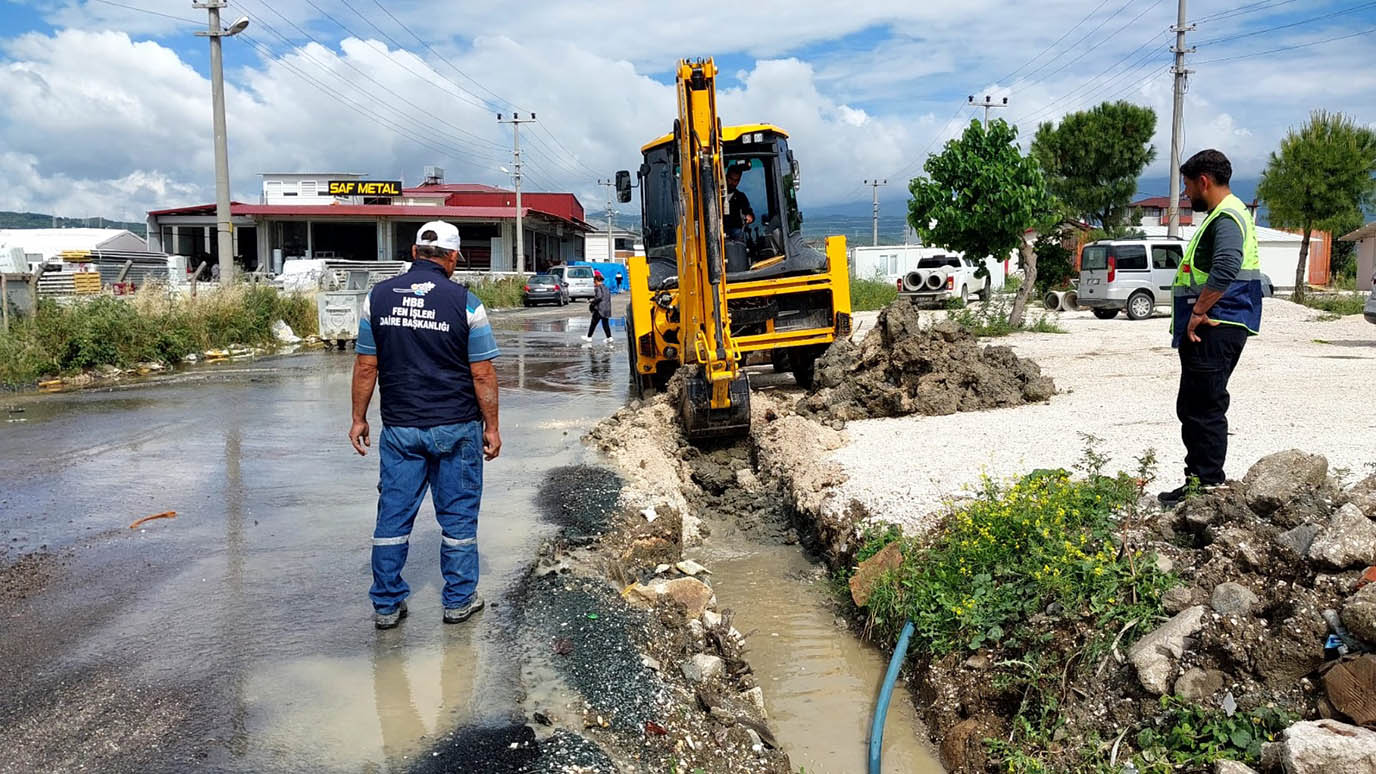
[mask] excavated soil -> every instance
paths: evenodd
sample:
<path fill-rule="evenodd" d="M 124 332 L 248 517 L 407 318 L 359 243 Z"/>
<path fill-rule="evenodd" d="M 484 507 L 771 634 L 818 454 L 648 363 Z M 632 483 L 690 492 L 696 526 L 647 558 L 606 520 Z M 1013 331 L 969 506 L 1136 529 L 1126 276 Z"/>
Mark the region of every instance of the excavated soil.
<path fill-rule="evenodd" d="M 817 361 L 815 389 L 797 405 L 798 412 L 827 423 L 915 414 L 940 415 L 1048 401 L 1056 389 L 1052 379 L 1043 375 L 1036 362 L 1016 356 L 1011 348 L 1002 346 L 980 346 L 975 336 L 949 320 L 923 328 L 917 308 L 905 299 L 899 299 L 881 312 L 875 326 L 859 344 L 849 340 L 836 341 Z"/>

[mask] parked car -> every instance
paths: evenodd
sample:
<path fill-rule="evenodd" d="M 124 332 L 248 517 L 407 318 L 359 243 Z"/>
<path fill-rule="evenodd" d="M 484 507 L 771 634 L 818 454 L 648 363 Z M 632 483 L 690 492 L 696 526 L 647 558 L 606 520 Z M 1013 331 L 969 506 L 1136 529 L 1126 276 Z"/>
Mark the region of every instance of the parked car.
<path fill-rule="evenodd" d="M 548 273 L 558 279 L 570 298 L 591 298 L 595 297 L 594 269 L 589 266 L 572 266 L 560 265 L 549 268 Z"/>
<path fill-rule="evenodd" d="M 568 291 L 556 276 L 549 274 L 538 274 L 529 278 L 523 287 L 522 301 L 524 306 L 529 307 L 537 304 L 550 303 L 559 306 L 564 306 L 569 302 L 570 298 Z"/>
<path fill-rule="evenodd" d="M 1373 275 L 1373 289 L 1369 295 L 1364 305 L 1364 316 L 1367 321 L 1376 324 L 1376 275 Z"/>
<path fill-rule="evenodd" d="M 968 302 L 973 295 L 983 299 L 988 297 L 991 285 L 991 278 L 987 276 L 982 278 L 976 276 L 977 264 L 967 258 L 949 255 L 938 255 L 919 259 L 917 268 L 897 280 L 897 288 L 900 295 L 908 297 L 915 303 L 938 303 L 950 298 L 958 298 L 963 302 Z"/>
<path fill-rule="evenodd" d="M 1186 242 L 1176 239 L 1135 239 L 1100 240 L 1085 246 L 1082 253 L 1080 275 L 1077 287 L 1079 306 L 1090 308 L 1099 319 L 1112 319 L 1122 310 L 1134 321 L 1149 318 L 1157 306 L 1172 307 L 1174 277 L 1183 258 Z M 1269 276 L 1262 273 L 1263 296 L 1274 296 L 1274 286 Z"/>

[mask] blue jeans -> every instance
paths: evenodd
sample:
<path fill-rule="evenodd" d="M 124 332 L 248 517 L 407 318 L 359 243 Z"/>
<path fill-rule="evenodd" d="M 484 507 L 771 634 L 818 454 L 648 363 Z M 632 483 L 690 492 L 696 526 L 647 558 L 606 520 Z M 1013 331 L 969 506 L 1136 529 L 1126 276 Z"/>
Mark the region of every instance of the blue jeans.
<path fill-rule="evenodd" d="M 479 574 L 477 526 L 482 490 L 482 425 L 480 421 L 424 428 L 383 426 L 380 442 L 380 475 L 378 509 L 371 554 L 374 583 L 369 593 L 376 611 L 385 615 L 395 611 L 409 595 L 409 587 L 400 575 L 407 559 L 410 536 L 419 507 L 429 487 L 442 535 L 440 563 L 444 580 L 443 601 L 445 608 L 458 608 L 470 602 L 475 592 Z"/>

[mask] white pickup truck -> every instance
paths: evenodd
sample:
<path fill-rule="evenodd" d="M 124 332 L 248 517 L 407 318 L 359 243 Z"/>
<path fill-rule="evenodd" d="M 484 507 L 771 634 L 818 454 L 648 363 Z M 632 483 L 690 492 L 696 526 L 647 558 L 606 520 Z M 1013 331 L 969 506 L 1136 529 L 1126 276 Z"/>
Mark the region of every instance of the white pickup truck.
<path fill-rule="evenodd" d="M 976 276 L 977 265 L 967 258 L 953 255 L 938 255 L 920 259 L 916 268 L 897 280 L 897 288 L 900 295 L 908 297 L 915 303 L 939 303 L 951 298 L 959 298 L 963 303 L 975 296 L 985 300 L 989 297 L 991 280 L 988 276 L 981 278 Z"/>

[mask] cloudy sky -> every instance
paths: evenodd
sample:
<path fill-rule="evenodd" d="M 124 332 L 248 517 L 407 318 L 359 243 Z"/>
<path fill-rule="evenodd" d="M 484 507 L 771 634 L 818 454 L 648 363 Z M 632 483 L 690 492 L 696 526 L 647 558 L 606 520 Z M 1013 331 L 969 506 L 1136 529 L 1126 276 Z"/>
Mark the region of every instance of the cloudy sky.
<path fill-rule="evenodd" d="M 232 0 L 225 19 L 250 16 L 248 32 L 225 42 L 233 197 L 257 200 L 258 173 L 272 171 L 352 171 L 415 183 L 428 163 L 443 166 L 449 180 L 507 185 L 512 129 L 497 123 L 496 112 L 536 112 L 538 124 L 521 128 L 530 188 L 576 192 L 589 210 L 600 209 L 605 194 L 595 181 L 637 164 L 640 144 L 669 130 L 673 117 L 672 69 L 678 57 L 713 55 L 724 71 L 719 102 L 727 123 L 772 122 L 787 127 L 804 170 L 803 204 L 813 209 L 869 200 L 863 178 L 888 177 L 885 202 L 899 203 L 924 158 L 982 112 L 966 107 L 967 95 L 1009 97 L 1009 108 L 996 111 L 1030 136 L 1037 123 L 1110 99 L 1128 99 L 1158 110 L 1157 158 L 1140 185 L 1145 193 L 1165 193 L 1171 97 L 1169 44 L 1177 6 L 1172 0 L 967 0 L 963 2 L 760 0 L 674 17 L 664 4 L 624 0 L 511 2 L 408 0 Z M 0 0 L 0 209 L 141 219 L 143 210 L 214 200 L 207 43 L 193 34 L 206 17 L 186 0 Z M 1254 179 L 1282 134 L 1316 108 L 1347 111 L 1363 123 L 1376 123 L 1376 3 L 1353 0 L 1192 0 L 1191 75 L 1186 114 L 1186 151 L 1215 146 L 1231 155 L 1240 178 Z"/>

